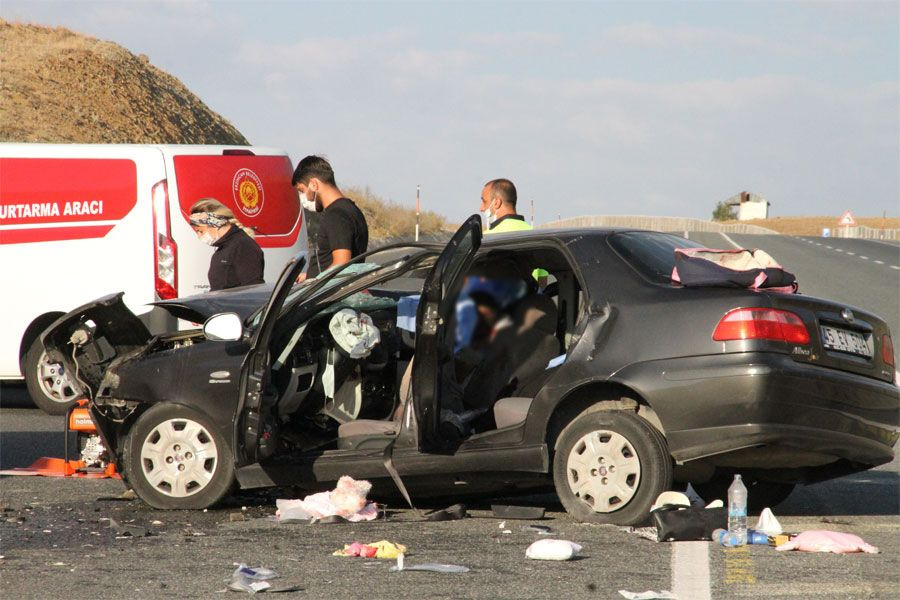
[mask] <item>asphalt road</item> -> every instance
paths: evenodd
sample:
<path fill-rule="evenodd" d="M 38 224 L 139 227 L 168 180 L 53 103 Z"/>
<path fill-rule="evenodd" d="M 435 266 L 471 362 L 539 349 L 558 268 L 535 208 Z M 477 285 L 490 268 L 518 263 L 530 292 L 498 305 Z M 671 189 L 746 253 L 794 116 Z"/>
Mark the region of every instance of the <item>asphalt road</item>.
<path fill-rule="evenodd" d="M 573 523 L 551 495 L 470 503 L 470 519 L 440 523 L 422 522 L 408 509 L 389 507 L 387 520 L 351 525 L 280 525 L 273 520 L 275 498 L 291 495 L 287 492 L 245 493 L 210 511 L 157 511 L 136 500 L 121 500 L 124 484 L 115 480 L 69 480 L 32 477 L 1 477 L 0 486 L 0 593 L 7 598 L 220 598 L 236 562 L 272 568 L 282 575 L 273 585 L 303 587 L 287 597 L 355 599 L 390 598 L 621 598 L 617 591 L 676 590 L 683 599 L 762 597 L 832 599 L 893 597 L 900 582 L 900 461 L 871 471 L 799 489 L 774 511 L 787 531 L 826 529 L 855 533 L 882 550 L 879 554 L 830 555 L 778 552 L 764 545 L 728 550 L 703 541 L 660 545 L 617 527 Z M 4 385 L 0 389 L 0 467 L 25 466 L 41 455 L 63 455 L 62 417 L 50 417 L 29 406 L 24 387 Z M 499 501 L 547 506 L 548 518 L 539 523 L 553 528 L 553 536 L 582 544 L 584 557 L 571 563 L 525 560 L 525 548 L 541 536 L 521 530 L 529 521 L 502 521 L 491 516 L 490 503 Z M 353 541 L 372 542 L 385 539 L 408 545 L 406 565 L 435 562 L 465 565 L 472 571 L 460 574 L 388 572 L 390 562 L 336 557 L 330 553 Z M 148 537 L 119 537 L 107 519 L 148 530 Z"/>

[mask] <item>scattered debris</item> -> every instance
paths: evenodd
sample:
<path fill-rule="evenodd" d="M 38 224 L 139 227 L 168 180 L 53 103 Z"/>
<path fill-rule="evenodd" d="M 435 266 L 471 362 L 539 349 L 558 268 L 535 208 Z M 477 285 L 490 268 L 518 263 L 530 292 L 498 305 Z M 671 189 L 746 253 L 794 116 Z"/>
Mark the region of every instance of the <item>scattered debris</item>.
<path fill-rule="evenodd" d="M 98 497 L 97 501 L 113 502 L 118 501 L 132 501 L 136 499 L 136 495 L 133 489 L 126 489 L 121 495 L 117 496 L 108 496 Z"/>
<path fill-rule="evenodd" d="M 239 512 L 235 513 L 230 513 L 229 516 L 229 522 L 233 522 L 246 521 L 246 517 L 243 513 Z"/>
<path fill-rule="evenodd" d="M 619 590 L 619 594 L 630 600 L 653 600 L 657 599 L 666 600 L 677 600 L 677 596 L 671 592 L 667 590 L 656 591 L 650 590 L 643 592 L 632 592 L 624 590 Z"/>
<path fill-rule="evenodd" d="M 391 567 L 390 571 L 394 572 L 407 571 L 426 571 L 442 573 L 461 573 L 470 572 L 469 568 L 461 565 L 434 563 L 424 563 L 424 564 L 405 566 L 405 567 L 400 564 Z"/>
<path fill-rule="evenodd" d="M 567 540 L 549 539 L 543 539 L 532 543 L 526 550 L 526 557 L 530 559 L 563 561 L 572 559 L 579 555 L 582 549 L 580 545 Z"/>
<path fill-rule="evenodd" d="M 467 507 L 463 504 L 455 504 L 444 509 L 436 510 L 425 513 L 423 516 L 425 521 L 445 521 L 462 519 L 467 516 Z"/>
<path fill-rule="evenodd" d="M 684 493 L 689 500 L 691 506 L 698 507 L 703 507 L 707 504 L 706 502 L 693 487 L 690 483 L 688 483 Z"/>
<path fill-rule="evenodd" d="M 357 481 L 348 476 L 343 476 L 339 479 L 336 488 L 329 492 L 322 492 L 306 496 L 303 500 L 295 499 L 276 499 L 276 519 L 281 523 L 316 520 L 323 523 L 325 518 L 336 516 L 354 522 L 369 520 L 374 520 L 377 516 L 377 507 L 375 503 L 366 501 L 366 496 L 371 488 L 371 483 L 364 480 Z"/>
<path fill-rule="evenodd" d="M 632 527 L 623 528 L 627 533 L 632 533 L 642 538 L 656 542 L 658 541 L 657 527 Z"/>
<path fill-rule="evenodd" d="M 491 509 L 494 516 L 499 518 L 508 519 L 533 520 L 540 520 L 544 518 L 546 509 L 542 507 L 502 505 L 492 505 Z"/>
<path fill-rule="evenodd" d="M 846 525 L 847 526 L 855 524 L 851 520 L 842 519 L 827 517 L 821 517 L 820 522 L 828 524 Z"/>
<path fill-rule="evenodd" d="M 785 551 L 796 550 L 809 552 L 846 553 L 864 552 L 869 553 L 879 553 L 878 548 L 867 543 L 861 538 L 853 534 L 823 530 L 811 530 L 803 532 L 792 538 L 787 542 L 776 547 L 777 551 Z"/>
<path fill-rule="evenodd" d="M 251 568 L 243 563 L 239 564 L 235 563 L 237 567 L 232 574 L 230 582 L 228 584 L 228 589 L 235 591 L 245 591 L 252 594 L 268 590 L 271 586 L 268 580 L 280 577 L 275 571 L 264 567 Z"/>
<path fill-rule="evenodd" d="M 780 523 L 775 516 L 770 508 L 766 507 L 761 513 L 754 529 L 767 535 L 768 536 L 774 536 L 783 533 L 783 529 Z"/>
<path fill-rule="evenodd" d="M 117 533 L 117 538 L 136 537 L 145 537 L 151 535 L 146 528 L 140 526 L 130 525 L 121 525 L 115 520 L 109 517 L 109 527 L 115 529 Z"/>
<path fill-rule="evenodd" d="M 338 550 L 333 553 L 334 556 L 371 558 L 386 559 L 396 559 L 400 556 L 404 555 L 407 549 L 404 545 L 394 543 L 386 540 L 382 540 L 377 542 L 366 544 L 355 542 L 344 546 L 343 550 Z"/>
<path fill-rule="evenodd" d="M 688 496 L 682 492 L 672 491 L 666 491 L 659 494 L 659 495 L 651 507 L 650 511 L 652 512 L 666 505 L 674 506 L 689 507 L 691 506 L 691 502 Z"/>
<path fill-rule="evenodd" d="M 528 533 L 536 533 L 539 535 L 550 535 L 553 533 L 550 527 L 546 526 L 538 525 L 528 525 L 526 526 L 522 526 L 521 531 Z"/>

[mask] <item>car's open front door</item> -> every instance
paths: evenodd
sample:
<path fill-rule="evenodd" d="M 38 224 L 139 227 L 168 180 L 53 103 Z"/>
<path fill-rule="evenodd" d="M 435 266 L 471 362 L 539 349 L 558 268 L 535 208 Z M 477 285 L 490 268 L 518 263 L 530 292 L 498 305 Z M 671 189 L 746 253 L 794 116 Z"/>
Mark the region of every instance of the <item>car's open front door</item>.
<path fill-rule="evenodd" d="M 269 407 L 265 393 L 270 362 L 269 346 L 276 321 L 295 282 L 306 264 L 305 252 L 290 260 L 284 268 L 266 305 L 261 314 L 257 325 L 250 340 L 250 348 L 242 368 L 240 395 L 235 421 L 234 442 L 237 465 L 254 463 L 266 453 L 261 451 L 261 440 L 265 433 L 265 421 Z"/>
<path fill-rule="evenodd" d="M 480 215 L 472 215 L 456 232 L 441 254 L 424 284 L 416 318 L 416 356 L 412 372 L 413 399 L 419 432 L 419 447 L 424 450 L 439 450 L 443 444 L 438 432 L 440 420 L 441 371 L 453 367 L 453 332 L 448 332 L 446 325 L 450 322 L 455 310 L 456 299 L 468 270 L 480 245 L 482 236 Z"/>

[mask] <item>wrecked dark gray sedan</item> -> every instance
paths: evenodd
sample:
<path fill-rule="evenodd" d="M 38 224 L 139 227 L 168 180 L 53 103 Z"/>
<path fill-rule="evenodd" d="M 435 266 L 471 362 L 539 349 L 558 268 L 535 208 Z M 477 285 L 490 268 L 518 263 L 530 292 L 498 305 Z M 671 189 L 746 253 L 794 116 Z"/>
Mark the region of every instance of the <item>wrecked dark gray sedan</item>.
<path fill-rule="evenodd" d="M 628 524 L 643 521 L 657 495 L 678 483 L 713 492 L 739 472 L 749 484 L 751 503 L 775 505 L 797 484 L 825 480 L 890 462 L 898 435 L 898 392 L 890 334 L 883 320 L 863 310 L 804 295 L 726 287 L 688 288 L 671 282 L 674 249 L 696 245 L 675 235 L 646 231 L 594 229 L 538 231 L 482 237 L 479 219 L 473 216 L 447 244 L 393 246 L 374 251 L 301 284 L 295 284 L 305 259 L 292 260 L 272 290 L 244 292 L 231 311 L 227 295 L 170 301 L 163 308 L 205 327 L 155 336 L 123 305 L 120 294 L 102 298 L 62 317 L 42 335 L 46 350 L 80 380 L 90 397 L 90 410 L 110 457 L 138 495 L 152 507 L 176 509 L 206 508 L 234 489 L 290 485 L 324 490 L 343 475 L 373 480 L 375 494 L 406 490 L 412 498 L 477 495 L 554 488 L 567 511 L 582 521 Z"/>

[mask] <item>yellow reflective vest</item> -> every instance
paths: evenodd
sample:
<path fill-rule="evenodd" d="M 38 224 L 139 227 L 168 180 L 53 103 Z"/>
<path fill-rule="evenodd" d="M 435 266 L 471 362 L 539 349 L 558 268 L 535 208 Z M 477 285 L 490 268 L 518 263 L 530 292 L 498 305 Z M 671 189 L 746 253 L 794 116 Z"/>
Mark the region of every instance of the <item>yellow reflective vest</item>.
<path fill-rule="evenodd" d="M 496 222 L 484 232 L 485 235 L 499 233 L 531 230 L 534 228 L 520 215 L 509 215 L 502 218 Z M 541 286 L 545 285 L 549 274 L 546 270 L 537 267 L 532 274 L 534 278 Z"/>

